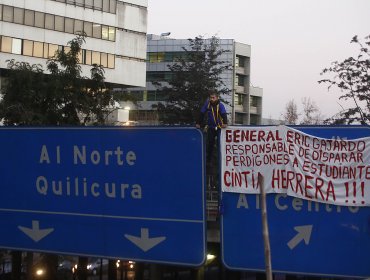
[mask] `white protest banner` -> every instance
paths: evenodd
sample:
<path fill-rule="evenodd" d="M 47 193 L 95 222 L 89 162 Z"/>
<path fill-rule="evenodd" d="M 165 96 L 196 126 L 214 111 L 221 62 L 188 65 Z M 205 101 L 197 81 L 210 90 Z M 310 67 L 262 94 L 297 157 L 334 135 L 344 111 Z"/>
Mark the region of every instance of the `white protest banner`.
<path fill-rule="evenodd" d="M 292 196 L 313 201 L 346 206 L 370 206 L 370 137 L 352 140 L 329 139 L 319 138 L 285 126 L 269 126 L 265 127 L 230 127 L 222 130 L 220 145 L 222 160 L 221 173 L 222 171 L 221 181 L 222 191 L 226 192 L 247 193 L 260 193 L 260 187 L 257 179 L 260 172 L 264 177 L 264 186 L 266 193 L 286 193 Z"/>

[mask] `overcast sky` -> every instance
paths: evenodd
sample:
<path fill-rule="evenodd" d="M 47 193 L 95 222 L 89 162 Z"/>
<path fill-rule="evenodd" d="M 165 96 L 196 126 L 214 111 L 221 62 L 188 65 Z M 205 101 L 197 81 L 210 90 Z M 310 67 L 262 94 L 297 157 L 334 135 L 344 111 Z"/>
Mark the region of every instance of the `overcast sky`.
<path fill-rule="evenodd" d="M 316 82 L 323 77 L 319 75 L 321 70 L 335 60 L 342 60 L 352 55 L 358 55 L 358 47 L 349 43 L 354 35 L 358 35 L 361 39 L 370 34 L 370 0 L 185 0 L 148 0 L 148 33 L 157 34 L 165 32 L 171 32 L 170 38 L 181 39 L 193 38 L 198 35 L 209 37 L 215 35 L 224 39 L 234 39 L 239 42 L 251 45 L 252 50 L 251 61 L 251 84 L 263 88 L 263 117 L 279 118 L 289 100 L 294 99 L 301 110 L 301 101 L 303 97 L 310 97 L 318 106 L 324 115 L 328 117 L 342 109 L 338 103 L 345 106 L 344 102 L 338 100 L 340 90 L 333 90 L 327 91 L 326 85 L 320 85 Z"/>

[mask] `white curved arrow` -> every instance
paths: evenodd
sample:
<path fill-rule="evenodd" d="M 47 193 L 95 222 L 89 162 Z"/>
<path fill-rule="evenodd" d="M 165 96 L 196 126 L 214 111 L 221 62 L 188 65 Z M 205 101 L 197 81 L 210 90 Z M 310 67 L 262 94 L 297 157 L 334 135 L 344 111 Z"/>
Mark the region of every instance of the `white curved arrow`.
<path fill-rule="evenodd" d="M 312 231 L 313 225 L 306 225 L 304 226 L 297 226 L 293 228 L 298 232 L 287 244 L 288 246 L 292 251 L 303 239 L 306 245 L 308 245 L 309 244 Z"/>
<path fill-rule="evenodd" d="M 146 252 L 165 240 L 166 238 L 165 236 L 152 238 L 149 238 L 149 229 L 147 228 L 141 228 L 141 236 L 139 237 L 131 235 L 125 234 L 124 236 L 138 247 L 145 252 Z"/>
<path fill-rule="evenodd" d="M 33 240 L 36 242 L 40 241 L 42 239 L 54 231 L 54 228 L 42 229 L 40 229 L 38 220 L 32 220 L 32 228 L 22 227 L 24 226 L 18 226 L 18 228 Z"/>

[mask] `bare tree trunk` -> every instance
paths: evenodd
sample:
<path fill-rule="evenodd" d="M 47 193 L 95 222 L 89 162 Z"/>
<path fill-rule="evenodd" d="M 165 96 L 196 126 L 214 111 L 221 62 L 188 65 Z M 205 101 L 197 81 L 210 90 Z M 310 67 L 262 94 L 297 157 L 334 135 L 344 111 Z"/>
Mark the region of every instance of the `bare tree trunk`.
<path fill-rule="evenodd" d="M 262 226 L 264 245 L 265 264 L 266 274 L 266 278 L 267 280 L 271 280 L 273 279 L 272 275 L 271 254 L 270 244 L 269 237 L 269 232 L 267 214 L 266 199 L 266 195 L 264 187 L 264 180 L 263 176 L 259 173 L 258 174 L 258 182 L 260 187 L 261 193 L 261 206 L 262 222 Z"/>

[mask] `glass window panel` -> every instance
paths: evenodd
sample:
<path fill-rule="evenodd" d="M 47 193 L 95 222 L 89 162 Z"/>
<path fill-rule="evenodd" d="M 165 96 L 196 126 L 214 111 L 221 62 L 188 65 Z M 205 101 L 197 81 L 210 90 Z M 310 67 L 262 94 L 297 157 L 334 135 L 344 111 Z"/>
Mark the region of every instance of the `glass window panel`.
<path fill-rule="evenodd" d="M 0 5 L 0 21 L 2 21 L 2 17 L 3 5 Z"/>
<path fill-rule="evenodd" d="M 116 0 L 110 0 L 110 13 L 116 13 Z"/>
<path fill-rule="evenodd" d="M 103 0 L 103 11 L 105 12 L 109 12 L 109 0 Z"/>
<path fill-rule="evenodd" d="M 55 16 L 55 30 L 58 31 L 64 32 L 64 17 L 59 16 Z"/>
<path fill-rule="evenodd" d="M 65 0 L 56 0 L 54 1 L 61 2 L 65 3 Z"/>
<path fill-rule="evenodd" d="M 102 1 L 103 0 L 94 0 L 94 9 L 101 10 L 102 10 L 102 4 L 103 6 Z"/>
<path fill-rule="evenodd" d="M 44 43 L 43 48 L 44 49 L 43 52 L 43 58 L 48 58 L 49 56 L 49 48 L 48 43 Z"/>
<path fill-rule="evenodd" d="M 25 40 L 23 40 L 23 55 L 30 56 L 32 56 L 33 48 L 33 41 Z"/>
<path fill-rule="evenodd" d="M 82 34 L 83 30 L 83 21 L 79 20 L 74 20 L 74 34 Z"/>
<path fill-rule="evenodd" d="M 164 52 L 160 52 L 158 53 L 157 54 L 157 62 L 163 62 L 165 59 L 165 53 Z"/>
<path fill-rule="evenodd" d="M 108 54 L 106 53 L 101 53 L 101 65 L 104 67 L 108 67 Z"/>
<path fill-rule="evenodd" d="M 14 10 L 14 23 L 21 24 L 25 23 L 24 22 L 24 9 L 18 8 L 15 7 Z"/>
<path fill-rule="evenodd" d="M 82 59 L 82 51 L 81 49 L 77 56 L 78 60 L 78 63 L 82 63 L 83 62 Z"/>
<path fill-rule="evenodd" d="M 93 64 L 91 63 L 92 59 L 92 52 L 88 50 L 86 50 L 85 57 L 85 64 L 89 65 Z"/>
<path fill-rule="evenodd" d="M 102 26 L 99 24 L 93 24 L 93 37 L 95 38 L 99 38 L 99 40 L 102 36 Z"/>
<path fill-rule="evenodd" d="M 70 52 L 71 48 L 67 46 L 65 46 L 64 49 L 64 51 L 66 54 Z"/>
<path fill-rule="evenodd" d="M 13 7 L 7 6 L 3 6 L 3 21 L 12 22 L 13 22 Z"/>
<path fill-rule="evenodd" d="M 109 40 L 111 41 L 115 41 L 115 35 L 116 31 L 115 27 L 109 27 Z"/>
<path fill-rule="evenodd" d="M 37 27 L 44 28 L 45 18 L 45 17 L 44 13 L 39 12 L 35 12 L 35 26 Z"/>
<path fill-rule="evenodd" d="M 43 43 L 41 42 L 34 42 L 33 47 L 33 56 L 36 57 L 43 57 Z"/>
<path fill-rule="evenodd" d="M 49 44 L 48 56 L 51 57 L 52 57 L 56 54 L 55 53 L 58 49 L 58 45 L 53 44 Z"/>
<path fill-rule="evenodd" d="M 93 0 L 85 0 L 85 6 L 89 8 L 93 8 Z"/>
<path fill-rule="evenodd" d="M 97 52 L 93 51 L 92 54 L 92 64 L 95 64 L 100 65 L 100 52 Z"/>
<path fill-rule="evenodd" d="M 69 4 L 75 4 L 75 0 L 67 0 L 66 2 Z"/>
<path fill-rule="evenodd" d="M 34 11 L 29 10 L 25 10 L 25 25 L 33 26 L 35 25 L 35 21 L 34 17 L 35 15 Z"/>
<path fill-rule="evenodd" d="M 21 54 L 22 48 L 22 41 L 21 39 L 17 39 L 13 38 L 12 43 L 12 53 L 15 54 Z"/>
<path fill-rule="evenodd" d="M 84 6 L 84 0 L 76 0 L 75 2 L 77 6 Z"/>
<path fill-rule="evenodd" d="M 84 22 L 84 31 L 86 34 L 86 36 L 91 37 L 92 37 L 92 23 L 90 22 Z"/>
<path fill-rule="evenodd" d="M 74 31 L 74 20 L 70 18 L 65 18 L 65 32 L 68 33 L 72 33 L 73 35 Z"/>
<path fill-rule="evenodd" d="M 9 52 L 9 54 L 12 50 L 12 38 L 8 37 L 2 36 L 1 45 L 1 51 L 4 52 Z"/>
<path fill-rule="evenodd" d="M 54 30 L 54 15 L 46 14 L 45 17 L 45 28 L 48 29 Z"/>
<path fill-rule="evenodd" d="M 112 54 L 108 54 L 108 68 L 114 68 L 115 66 L 115 56 Z"/>
<path fill-rule="evenodd" d="M 102 26 L 102 39 L 104 39 L 108 40 L 109 36 L 109 30 L 108 26 Z"/>
<path fill-rule="evenodd" d="M 173 53 L 171 52 L 166 52 L 165 55 L 165 61 L 168 62 L 173 62 Z"/>

